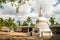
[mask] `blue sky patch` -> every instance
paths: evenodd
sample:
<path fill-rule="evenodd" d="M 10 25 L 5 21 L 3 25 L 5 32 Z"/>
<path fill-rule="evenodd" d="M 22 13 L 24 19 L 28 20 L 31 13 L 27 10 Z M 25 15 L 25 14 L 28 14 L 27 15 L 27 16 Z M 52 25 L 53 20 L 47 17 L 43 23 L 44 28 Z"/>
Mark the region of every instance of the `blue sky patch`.
<path fill-rule="evenodd" d="M 56 4 L 52 4 L 55 8 L 59 3 L 60 5 L 60 0 L 57 0 Z"/>
<path fill-rule="evenodd" d="M 31 9 L 30 13 L 31 11 L 31 13 L 35 11 L 35 10 L 32 6 Z"/>

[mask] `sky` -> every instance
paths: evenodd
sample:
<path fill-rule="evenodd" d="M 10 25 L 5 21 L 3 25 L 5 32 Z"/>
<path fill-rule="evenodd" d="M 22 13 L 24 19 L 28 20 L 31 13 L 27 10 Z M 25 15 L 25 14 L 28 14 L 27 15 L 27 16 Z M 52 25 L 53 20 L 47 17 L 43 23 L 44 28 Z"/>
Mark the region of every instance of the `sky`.
<path fill-rule="evenodd" d="M 5 4 L 4 3 L 2 4 L 4 8 L 2 10 L 0 7 L 0 17 L 5 18 L 3 19 L 7 18 L 12 17 L 10 18 L 15 18 L 15 20 L 25 21 L 28 16 L 31 17 L 33 22 L 35 22 L 38 17 L 38 15 L 40 11 L 40 7 L 42 7 L 42 14 L 45 15 L 43 16 L 47 18 L 48 21 L 50 17 L 52 17 L 56 18 L 55 21 L 60 23 L 60 0 L 29 0 L 29 2 L 27 2 L 23 5 L 21 5 L 19 9 L 19 13 L 17 15 L 16 12 L 16 7 L 14 6 L 12 7 L 10 2 L 9 2 Z M 13 3 L 16 4 L 16 3 L 17 2 Z M 30 4 L 30 5 L 29 6 L 29 4 Z M 40 6 L 40 4 L 41 4 L 41 5 Z"/>

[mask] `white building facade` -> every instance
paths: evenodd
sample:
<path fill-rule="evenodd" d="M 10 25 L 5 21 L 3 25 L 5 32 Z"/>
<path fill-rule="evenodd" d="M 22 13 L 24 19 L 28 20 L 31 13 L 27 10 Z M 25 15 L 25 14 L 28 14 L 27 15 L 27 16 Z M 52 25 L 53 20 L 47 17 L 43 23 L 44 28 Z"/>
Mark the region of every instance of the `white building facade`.
<path fill-rule="evenodd" d="M 52 32 L 49 27 L 49 21 L 42 15 L 42 11 L 40 7 L 40 11 L 38 19 L 37 19 L 35 28 L 33 28 L 33 30 L 32 34 L 34 35 L 38 34 L 36 35 L 43 36 L 49 36 L 47 35 L 52 36 L 53 35 Z"/>

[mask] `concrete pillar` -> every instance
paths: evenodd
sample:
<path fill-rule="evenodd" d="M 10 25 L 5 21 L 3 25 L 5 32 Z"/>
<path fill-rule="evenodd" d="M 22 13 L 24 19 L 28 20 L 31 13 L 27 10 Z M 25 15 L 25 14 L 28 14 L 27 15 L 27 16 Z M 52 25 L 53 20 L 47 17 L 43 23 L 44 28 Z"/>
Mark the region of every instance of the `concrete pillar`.
<path fill-rule="evenodd" d="M 29 30 L 29 26 L 28 29 L 28 36 L 30 36 Z"/>

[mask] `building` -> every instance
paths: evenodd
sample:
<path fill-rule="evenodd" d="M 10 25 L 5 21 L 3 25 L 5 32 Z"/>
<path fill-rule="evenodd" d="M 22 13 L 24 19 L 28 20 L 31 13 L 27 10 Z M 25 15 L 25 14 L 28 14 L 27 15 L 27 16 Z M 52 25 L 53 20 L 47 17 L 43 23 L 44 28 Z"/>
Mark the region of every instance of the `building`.
<path fill-rule="evenodd" d="M 50 26 L 50 28 L 54 35 L 59 34 L 60 34 L 60 25 L 52 25 L 54 26 Z"/>
<path fill-rule="evenodd" d="M 40 6 L 40 11 L 38 19 L 37 19 L 35 28 L 33 28 L 32 35 L 37 35 L 44 36 L 48 36 L 46 35 L 52 36 L 52 31 L 50 30 L 48 20 L 42 15 L 42 11 Z"/>
<path fill-rule="evenodd" d="M 42 8 L 40 6 L 40 11 L 38 19 L 37 19 L 35 27 L 26 26 L 18 27 L 17 31 L 15 32 L 21 32 L 28 33 L 30 35 L 36 36 L 34 35 L 38 36 L 36 35 L 41 36 L 52 36 L 53 35 L 52 32 L 49 27 L 49 23 L 47 19 L 42 15 Z M 6 28 L 2 28 L 5 29 L 6 31 Z"/>
<path fill-rule="evenodd" d="M 16 32 L 28 33 L 27 34 L 28 36 L 32 36 L 32 29 L 35 27 L 25 26 L 21 26 L 20 28 L 19 26 Z"/>
<path fill-rule="evenodd" d="M 10 31 L 9 27 L 5 27 L 5 26 L 1 28 L 1 31 L 5 32 L 9 32 Z"/>

